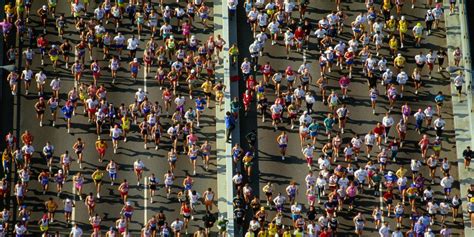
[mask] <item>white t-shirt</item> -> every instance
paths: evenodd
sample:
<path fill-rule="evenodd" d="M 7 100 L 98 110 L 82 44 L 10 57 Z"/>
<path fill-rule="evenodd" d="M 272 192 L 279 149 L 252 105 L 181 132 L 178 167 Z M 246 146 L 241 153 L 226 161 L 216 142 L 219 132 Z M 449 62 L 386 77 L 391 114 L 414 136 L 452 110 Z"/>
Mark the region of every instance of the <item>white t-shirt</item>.
<path fill-rule="evenodd" d="M 134 38 L 131 38 L 127 40 L 127 45 L 128 43 L 127 48 L 129 50 L 136 50 L 139 44 L 139 43 L 138 39 Z"/>
<path fill-rule="evenodd" d="M 73 237 L 81 237 L 83 234 L 83 232 L 81 228 L 79 227 L 72 227 L 71 230 L 70 235 Z"/>

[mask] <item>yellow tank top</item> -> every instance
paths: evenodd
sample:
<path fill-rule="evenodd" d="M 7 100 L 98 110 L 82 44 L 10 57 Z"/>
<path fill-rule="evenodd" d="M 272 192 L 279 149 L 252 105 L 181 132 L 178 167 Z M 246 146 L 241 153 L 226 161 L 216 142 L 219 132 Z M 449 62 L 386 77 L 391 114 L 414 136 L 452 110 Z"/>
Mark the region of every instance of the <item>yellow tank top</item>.
<path fill-rule="evenodd" d="M 126 118 L 128 119 L 122 118 L 122 128 L 128 130 L 130 127 L 130 119 Z"/>
<path fill-rule="evenodd" d="M 101 180 L 102 179 L 104 174 L 102 172 L 98 172 L 94 174 L 92 178 L 95 180 Z"/>
<path fill-rule="evenodd" d="M 399 27 L 401 32 L 403 33 L 407 32 L 408 28 L 408 23 L 405 21 L 399 21 Z"/>
<path fill-rule="evenodd" d="M 390 0 L 384 0 L 383 5 L 383 9 L 386 10 L 390 10 L 391 8 L 391 4 Z"/>
<path fill-rule="evenodd" d="M 398 46 L 398 41 L 396 39 L 392 39 L 389 41 L 389 45 L 391 49 L 396 49 Z"/>

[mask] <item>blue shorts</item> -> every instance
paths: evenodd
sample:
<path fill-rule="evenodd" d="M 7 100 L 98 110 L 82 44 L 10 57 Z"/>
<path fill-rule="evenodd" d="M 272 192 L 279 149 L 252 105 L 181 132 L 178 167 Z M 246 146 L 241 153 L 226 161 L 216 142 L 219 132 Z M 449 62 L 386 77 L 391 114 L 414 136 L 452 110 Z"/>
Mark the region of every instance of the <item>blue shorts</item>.
<path fill-rule="evenodd" d="M 293 221 L 295 221 L 302 216 L 299 214 L 291 214 L 291 217 Z"/>
<path fill-rule="evenodd" d="M 120 140 L 120 137 L 112 137 L 113 142 L 114 141 L 116 141 Z"/>
<path fill-rule="evenodd" d="M 398 188 L 400 192 L 406 189 L 406 185 L 402 185 L 404 186 L 399 186 Z"/>
<path fill-rule="evenodd" d="M 117 173 L 110 173 L 109 171 L 109 178 L 114 179 L 118 178 L 117 177 Z"/>
<path fill-rule="evenodd" d="M 317 136 L 317 132 L 310 132 L 310 136 L 312 137 L 316 137 Z"/>
<path fill-rule="evenodd" d="M 190 158 L 189 156 L 190 160 L 194 161 L 195 160 L 197 159 L 197 156 L 190 156 Z"/>
<path fill-rule="evenodd" d="M 287 144 L 279 144 L 279 147 L 282 148 L 286 148 L 287 146 Z"/>
<path fill-rule="evenodd" d="M 444 192 L 446 193 L 450 192 L 449 193 L 451 192 L 451 188 L 444 188 Z"/>
<path fill-rule="evenodd" d="M 190 184 L 186 184 L 184 188 L 185 191 L 191 190 L 192 189 L 192 185 Z"/>

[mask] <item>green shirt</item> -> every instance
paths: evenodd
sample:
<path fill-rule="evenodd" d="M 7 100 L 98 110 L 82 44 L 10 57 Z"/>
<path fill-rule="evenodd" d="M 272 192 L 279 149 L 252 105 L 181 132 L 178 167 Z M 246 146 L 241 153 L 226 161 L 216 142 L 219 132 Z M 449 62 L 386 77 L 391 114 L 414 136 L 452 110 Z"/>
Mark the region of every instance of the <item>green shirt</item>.
<path fill-rule="evenodd" d="M 335 120 L 331 118 L 326 118 L 324 121 L 324 126 L 329 129 L 333 129 L 332 128 L 335 122 Z"/>
<path fill-rule="evenodd" d="M 228 220 L 224 219 L 219 219 L 217 223 L 218 229 L 221 231 L 226 231 Z"/>

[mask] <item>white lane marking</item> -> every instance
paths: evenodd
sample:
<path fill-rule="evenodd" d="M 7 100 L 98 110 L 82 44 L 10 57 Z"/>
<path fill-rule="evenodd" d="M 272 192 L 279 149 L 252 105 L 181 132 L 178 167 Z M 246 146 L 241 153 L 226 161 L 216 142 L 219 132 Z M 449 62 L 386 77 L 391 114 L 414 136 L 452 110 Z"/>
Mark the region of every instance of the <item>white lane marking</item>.
<path fill-rule="evenodd" d="M 306 63 L 306 58 L 307 60 L 306 54 L 306 50 L 307 49 L 302 49 L 303 53 L 303 62 Z M 301 47 L 303 48 L 303 46 Z"/>
<path fill-rule="evenodd" d="M 144 190 L 143 188 L 144 192 L 144 224 L 146 224 L 148 220 L 147 218 L 147 214 L 148 198 L 148 194 L 147 190 L 148 186 L 147 187 L 148 183 L 148 178 L 145 177 L 144 184 Z"/>
<path fill-rule="evenodd" d="M 383 207 L 383 201 L 382 188 L 382 184 L 383 183 L 379 182 L 379 197 L 380 209 L 382 212 L 382 218 L 381 216 L 382 223 L 384 222 Z M 388 211 L 390 211 L 389 209 Z"/>
<path fill-rule="evenodd" d="M 74 224 L 75 223 L 75 219 L 76 211 L 75 212 L 76 206 L 76 190 L 74 184 L 72 186 L 72 192 L 73 196 L 72 200 L 73 202 L 71 218 L 71 224 Z"/>
<path fill-rule="evenodd" d="M 144 91 L 146 94 L 147 90 L 147 70 L 148 69 L 144 68 Z"/>

